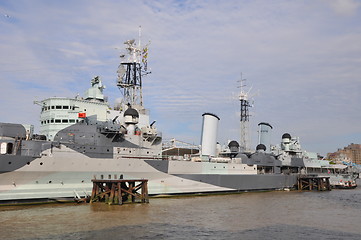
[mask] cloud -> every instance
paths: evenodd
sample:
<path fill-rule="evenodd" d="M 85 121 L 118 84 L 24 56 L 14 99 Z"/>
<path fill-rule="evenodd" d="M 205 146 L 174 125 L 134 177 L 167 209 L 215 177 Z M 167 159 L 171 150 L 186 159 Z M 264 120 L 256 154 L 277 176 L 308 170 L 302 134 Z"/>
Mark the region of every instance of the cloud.
<path fill-rule="evenodd" d="M 335 13 L 344 16 L 348 16 L 356 14 L 356 13 L 361 5 L 360 1 L 354 0 L 330 0 L 326 1 L 323 1 L 327 4 L 328 4 Z"/>
<path fill-rule="evenodd" d="M 223 143 L 230 139 L 239 139 L 239 104 L 236 98 L 239 90 L 237 81 L 241 72 L 254 92 L 258 92 L 253 109 L 252 126 L 253 139 L 256 139 L 257 123 L 263 121 L 270 122 L 274 127 L 274 135 L 276 140 L 285 132 L 301 136 L 301 141 L 307 147 L 324 152 L 349 144 L 347 136 L 361 134 L 355 121 L 361 117 L 360 107 L 361 45 L 359 3 L 355 1 L 236 1 L 107 1 L 3 1 L 0 5 L 1 10 L 12 16 L 11 20 L 1 19 L 0 51 L 5 58 L 0 61 L 1 101 L 15 106 L 17 112 L 22 110 L 36 122 L 39 111 L 28 111 L 35 95 L 41 99 L 55 95 L 71 97 L 86 90 L 93 76 L 100 75 L 106 86 L 105 94 L 109 96 L 111 104 L 122 95 L 115 85 L 119 51 L 114 47 L 123 48 L 123 41 L 138 37 L 138 26 L 142 25 L 142 43 L 151 42 L 149 52 L 149 65 L 152 73 L 143 79 L 145 105 L 151 109 L 151 119 L 157 119 L 157 125 L 165 137 L 178 137 L 199 143 L 203 112 L 214 112 L 221 118 L 219 136 L 219 141 Z M 0 110 L 8 112 L 0 121 L 23 121 L 17 113 L 3 104 Z M 327 146 L 330 137 L 342 139 L 339 143 L 333 141 Z"/>

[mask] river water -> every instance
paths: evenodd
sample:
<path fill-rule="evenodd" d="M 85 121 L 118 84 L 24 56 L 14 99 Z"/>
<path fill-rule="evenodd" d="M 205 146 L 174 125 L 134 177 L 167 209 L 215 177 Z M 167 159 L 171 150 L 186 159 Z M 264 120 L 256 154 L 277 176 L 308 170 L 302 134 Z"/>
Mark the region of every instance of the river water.
<path fill-rule="evenodd" d="M 293 191 L 289 192 L 281 191 L 245 193 L 238 194 L 160 198 L 151 198 L 149 204 L 140 204 L 108 205 L 104 203 L 82 204 L 51 204 L 31 206 L 0 206 L 0 239 L 145 239 L 357 239 L 361 239 L 361 181 L 359 187 L 353 190 L 333 190 L 329 192 L 303 192 Z"/>

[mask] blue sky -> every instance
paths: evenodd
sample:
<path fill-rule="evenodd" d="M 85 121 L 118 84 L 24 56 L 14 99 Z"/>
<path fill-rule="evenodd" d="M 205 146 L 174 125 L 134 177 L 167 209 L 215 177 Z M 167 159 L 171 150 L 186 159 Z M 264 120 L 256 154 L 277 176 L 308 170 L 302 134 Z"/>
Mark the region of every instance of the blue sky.
<path fill-rule="evenodd" d="M 200 142 L 202 115 L 206 111 L 217 114 L 221 119 L 219 126 L 219 142 L 225 143 L 230 139 L 239 139 L 239 103 L 237 99 L 240 72 L 246 78 L 248 87 L 252 87 L 254 105 L 252 109 L 251 130 L 253 142 L 257 139 L 257 123 L 266 122 L 273 124 L 272 143 L 279 143 L 282 134 L 286 132 L 299 137 L 305 149 L 323 154 L 335 151 L 351 143 L 361 143 L 361 93 L 361 1 L 351 0 L 309 0 L 301 1 L 269 0 L 189 1 L 13 1 L 0 0 L 0 7 L 0 82 L 0 121 L 38 124 L 40 108 L 32 102 L 53 96 L 73 97 L 78 93 L 83 94 L 88 87 L 92 77 L 99 75 L 107 87 L 105 91 L 111 105 L 122 95 L 115 86 L 119 50 L 114 49 L 123 47 L 123 41 L 138 37 L 138 26 L 142 25 L 142 42 L 151 41 L 149 53 L 149 63 L 152 73 L 144 81 L 144 92 L 145 106 L 151 110 L 151 119 L 157 120 L 157 128 L 163 132 L 163 138 L 175 138 L 196 144 Z"/>

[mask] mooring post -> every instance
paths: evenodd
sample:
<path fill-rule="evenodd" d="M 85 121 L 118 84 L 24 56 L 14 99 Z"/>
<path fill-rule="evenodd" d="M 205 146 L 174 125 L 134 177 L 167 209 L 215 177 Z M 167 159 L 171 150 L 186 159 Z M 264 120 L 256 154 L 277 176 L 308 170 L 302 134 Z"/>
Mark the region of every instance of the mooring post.
<path fill-rule="evenodd" d="M 116 185 L 113 183 L 111 183 L 110 198 L 109 196 L 108 204 L 112 204 L 114 203 L 115 189 Z"/>
<path fill-rule="evenodd" d="M 118 194 L 118 204 L 121 205 L 122 203 L 122 194 L 121 183 L 119 182 L 117 182 Z"/>
<path fill-rule="evenodd" d="M 131 200 L 134 204 L 135 200 L 135 196 L 133 194 L 135 193 L 134 188 L 135 183 L 132 181 L 133 182 L 129 182 L 129 189 L 131 193 L 133 193 L 131 196 Z"/>
<path fill-rule="evenodd" d="M 149 203 L 148 191 L 148 187 L 147 182 L 149 181 L 144 179 L 138 180 L 128 180 L 124 179 L 112 180 L 101 180 L 93 179 L 93 188 L 91 197 L 90 202 L 100 201 L 104 201 L 109 204 L 119 204 L 119 205 L 123 204 L 123 194 L 125 199 L 131 196 L 131 202 L 134 203 L 138 200 L 143 203 Z"/>
<path fill-rule="evenodd" d="M 303 190 L 315 190 L 320 191 L 331 190 L 331 186 L 330 184 L 329 177 L 309 176 L 299 176 L 298 181 L 298 189 L 302 191 Z"/>
<path fill-rule="evenodd" d="M 149 203 L 148 190 L 148 181 L 146 180 L 145 179 L 142 186 L 143 202 L 145 203 Z"/>

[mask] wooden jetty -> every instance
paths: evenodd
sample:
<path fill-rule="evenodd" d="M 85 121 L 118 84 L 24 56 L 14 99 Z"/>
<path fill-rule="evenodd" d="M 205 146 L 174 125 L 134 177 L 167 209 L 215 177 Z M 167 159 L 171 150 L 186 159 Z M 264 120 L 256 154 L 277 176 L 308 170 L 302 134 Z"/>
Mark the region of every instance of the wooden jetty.
<path fill-rule="evenodd" d="M 109 204 L 117 204 L 121 205 L 125 202 L 130 201 L 134 203 L 137 202 L 145 203 L 149 203 L 148 190 L 148 179 L 136 179 L 130 180 L 124 179 L 108 180 L 96 179 L 92 179 L 93 185 L 92 193 L 90 199 L 90 203 L 98 201 L 103 201 Z"/>
<path fill-rule="evenodd" d="M 324 177 L 308 175 L 302 175 L 298 177 L 298 190 L 308 190 L 313 191 L 311 190 L 320 191 L 330 191 L 331 189 L 331 187 L 329 179 L 331 177 Z"/>

